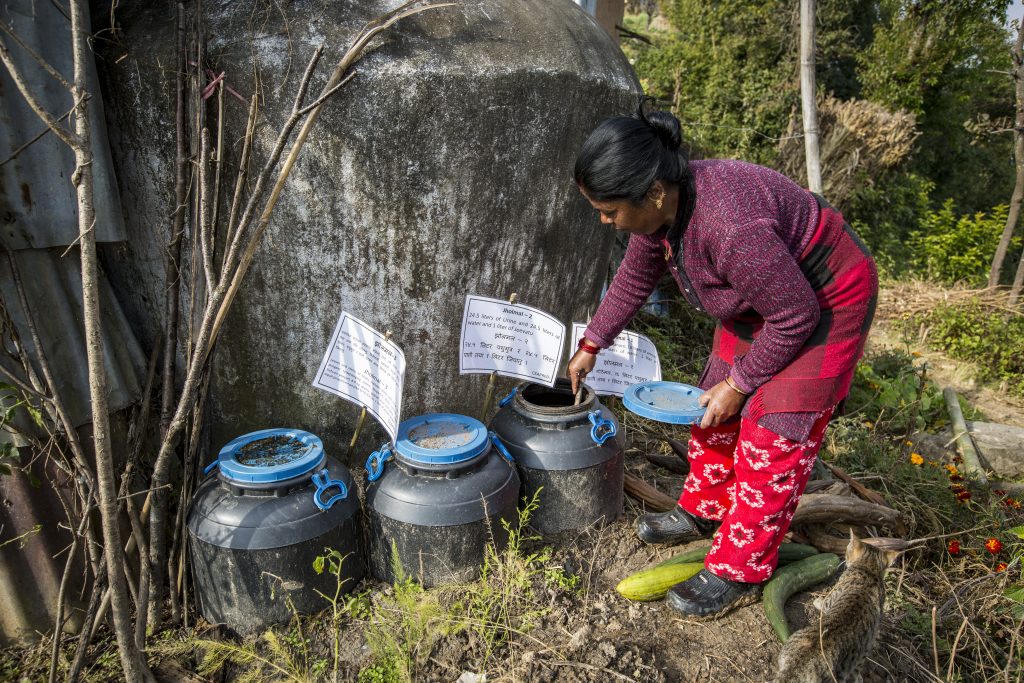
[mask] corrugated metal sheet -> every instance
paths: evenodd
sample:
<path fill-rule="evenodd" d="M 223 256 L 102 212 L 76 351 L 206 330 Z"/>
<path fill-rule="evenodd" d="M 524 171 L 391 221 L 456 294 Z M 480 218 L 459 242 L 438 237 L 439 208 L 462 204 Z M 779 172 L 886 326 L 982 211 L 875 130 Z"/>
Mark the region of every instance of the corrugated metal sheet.
<path fill-rule="evenodd" d="M 0 240 L 11 250 L 20 273 L 45 354 L 72 419 L 83 441 L 88 444 L 91 414 L 82 311 L 81 273 L 77 248 L 67 249 L 78 238 L 77 199 L 69 179 L 75 165 L 72 153 L 50 133 L 27 148 L 16 159 L 0 167 Z M 69 520 L 58 498 L 74 503 L 70 484 L 52 463 L 23 447 L 22 460 L 31 463 L 31 475 L 0 476 L 0 543 L 40 527 L 21 542 L 0 548 L 0 643 L 30 639 L 53 629 L 53 613 L 70 537 L 68 526 L 75 526 L 79 512 L 71 510 Z M 100 304 L 110 412 L 119 411 L 139 398 L 147 360 L 106 278 L 101 279 Z M 46 0 L 0 0 L 0 17 L 62 73 L 71 74 L 70 25 L 54 3 Z M 90 108 L 93 126 L 96 232 L 99 241 L 118 241 L 127 239 L 110 158 L 98 84 L 93 69 Z M 6 70 L 0 67 L 0 162 L 42 130 L 42 124 L 17 91 Z M 5 35 L 0 35 L 43 103 L 60 117 L 72 106 L 69 93 L 37 67 L 30 56 Z M 0 254 L 0 294 L 20 338 L 38 368 L 38 357 L 7 259 Z M 115 458 L 124 457 L 125 412 L 114 415 Z M 69 602 L 72 629 L 77 618 L 82 574 L 77 572 Z M 12 363 L 1 356 L 0 363 Z"/>
<path fill-rule="evenodd" d="M 45 353 L 74 424 L 78 426 L 91 421 L 91 411 L 84 336 L 80 266 L 76 249 L 61 259 L 62 249 L 46 250 L 25 250 L 14 252 Z M 140 395 L 146 367 L 146 358 L 130 327 L 107 280 L 102 277 L 100 294 L 105 360 L 108 378 L 108 399 L 111 412 L 127 407 Z M 37 358 L 7 260 L 0 256 L 0 292 L 23 343 L 33 357 Z M 0 357 L 0 363 L 11 362 Z"/>
<path fill-rule="evenodd" d="M 48 133 L 13 160 L 0 167 L 0 238 L 11 249 L 41 248 L 70 245 L 77 237 L 77 201 L 69 177 L 74 168 L 73 153 L 54 134 Z M 67 78 L 73 73 L 68 21 L 53 2 L 36 0 L 3 0 L 0 4 L 0 19 L 12 26 L 17 35 Z M 93 126 L 94 177 L 96 196 L 110 198 L 96 203 L 98 241 L 120 241 L 126 239 L 104 122 L 102 101 L 95 68 L 90 68 L 90 110 Z M 0 163 L 8 159 L 17 149 L 37 136 L 45 127 L 20 94 L 6 69 L 0 67 Z M 38 66 L 31 56 L 8 36 L 0 32 L 1 37 L 32 90 L 44 106 L 57 117 L 63 116 L 73 107 L 70 93 Z M 61 207 L 64 212 L 55 220 L 53 207 Z"/>

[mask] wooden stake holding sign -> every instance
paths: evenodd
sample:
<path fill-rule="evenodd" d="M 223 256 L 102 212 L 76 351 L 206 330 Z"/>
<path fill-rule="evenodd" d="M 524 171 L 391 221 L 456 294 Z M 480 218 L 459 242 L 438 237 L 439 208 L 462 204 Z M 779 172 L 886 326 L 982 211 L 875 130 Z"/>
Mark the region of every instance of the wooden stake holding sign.
<path fill-rule="evenodd" d="M 361 410 L 350 443 L 347 453 L 347 460 L 351 463 L 356 445 L 367 416 L 367 409 L 364 405 Z M 384 333 L 384 337 L 386 341 L 390 341 L 393 333 L 389 330 Z"/>
<path fill-rule="evenodd" d="M 487 373 L 491 376 L 480 420 L 485 421 L 493 401 L 494 383 L 498 375 L 554 386 L 558 373 L 566 327 L 554 316 L 538 309 L 497 299 L 468 295 L 465 303 L 460 341 L 459 374 L 478 374 Z"/>
<path fill-rule="evenodd" d="M 497 371 L 495 370 L 490 373 L 483 406 L 480 417 L 481 422 L 486 422 L 487 416 L 490 410 L 496 385 Z M 517 304 L 518 294 L 514 292 L 509 295 L 508 304 L 513 305 Z"/>

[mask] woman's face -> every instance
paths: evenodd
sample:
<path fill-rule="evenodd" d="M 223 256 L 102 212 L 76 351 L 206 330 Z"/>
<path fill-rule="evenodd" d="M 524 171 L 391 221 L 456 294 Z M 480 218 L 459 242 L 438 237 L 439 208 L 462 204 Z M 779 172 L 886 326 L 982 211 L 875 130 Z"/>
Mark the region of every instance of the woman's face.
<path fill-rule="evenodd" d="M 664 223 L 664 216 L 649 197 L 645 197 L 641 204 L 637 205 L 627 199 L 600 201 L 591 198 L 584 188 L 580 187 L 580 191 L 584 196 L 599 213 L 601 222 L 623 232 L 649 235 L 655 233 Z"/>

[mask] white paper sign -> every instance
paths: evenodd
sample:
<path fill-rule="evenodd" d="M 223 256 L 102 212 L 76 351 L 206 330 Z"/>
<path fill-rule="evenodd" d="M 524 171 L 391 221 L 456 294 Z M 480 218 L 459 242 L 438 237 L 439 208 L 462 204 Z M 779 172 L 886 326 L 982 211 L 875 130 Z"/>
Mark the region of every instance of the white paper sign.
<path fill-rule="evenodd" d="M 626 389 L 629 385 L 650 381 L 659 381 L 662 377 L 658 352 L 652 341 L 644 335 L 629 331 L 623 331 L 615 340 L 612 346 L 598 354 L 594 371 L 589 374 L 585 381 L 596 393 L 622 397 Z M 573 323 L 573 339 L 578 339 L 585 335 L 586 323 Z"/>
<path fill-rule="evenodd" d="M 556 317 L 538 309 L 497 299 L 468 295 L 465 302 L 460 345 L 460 374 L 488 373 L 495 371 L 501 375 L 553 386 L 556 380 L 566 328 Z"/>
<path fill-rule="evenodd" d="M 348 313 L 343 312 L 332 335 L 331 341 L 313 381 L 314 387 L 333 393 L 366 408 L 368 412 L 381 423 L 394 442 L 397 438 L 406 365 L 403 351 L 384 335 Z"/>

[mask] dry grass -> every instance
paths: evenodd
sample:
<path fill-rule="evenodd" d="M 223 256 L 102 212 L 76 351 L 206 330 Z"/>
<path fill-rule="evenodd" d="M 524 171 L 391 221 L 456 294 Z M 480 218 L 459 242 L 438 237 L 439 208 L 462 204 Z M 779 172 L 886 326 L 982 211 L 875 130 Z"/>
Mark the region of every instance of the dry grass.
<path fill-rule="evenodd" d="M 895 166 L 908 157 L 918 134 L 914 115 L 904 112 L 892 112 L 875 103 L 863 100 L 841 100 L 827 96 L 818 103 L 821 166 L 823 170 L 823 191 L 829 201 L 840 205 L 848 197 L 864 174 L 871 175 Z M 804 143 L 802 138 L 793 136 L 798 119 L 794 115 L 790 120 L 790 131 L 780 144 L 778 169 L 789 177 L 806 178 Z"/>

